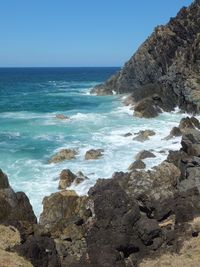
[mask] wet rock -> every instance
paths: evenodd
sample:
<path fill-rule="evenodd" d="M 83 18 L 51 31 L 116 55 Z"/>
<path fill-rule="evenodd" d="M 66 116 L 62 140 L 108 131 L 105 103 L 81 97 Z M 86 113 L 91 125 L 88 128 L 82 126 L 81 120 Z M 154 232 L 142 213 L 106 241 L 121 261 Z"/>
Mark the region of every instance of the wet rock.
<path fill-rule="evenodd" d="M 132 136 L 132 132 L 131 134 L 130 132 L 125 134 L 122 136 L 127 137 Z"/>
<path fill-rule="evenodd" d="M 67 116 L 63 114 L 56 114 L 56 118 L 62 120 L 68 120 L 71 119 Z"/>
<path fill-rule="evenodd" d="M 54 155 L 49 159 L 49 163 L 56 163 L 66 160 L 72 160 L 76 158 L 77 152 L 76 150 L 72 149 L 63 149 L 61 150 Z"/>
<path fill-rule="evenodd" d="M 128 95 L 130 96 L 127 96 L 123 102 L 125 106 L 130 106 L 128 105 L 133 106 L 134 106 L 135 102 L 133 95 Z"/>
<path fill-rule="evenodd" d="M 137 159 L 135 160 L 142 160 L 148 158 L 155 158 L 156 157 L 152 152 L 145 150 L 140 151 L 138 154 L 137 154 L 135 158 Z"/>
<path fill-rule="evenodd" d="M 128 170 L 133 171 L 131 170 L 141 169 L 145 169 L 146 167 L 145 163 L 141 160 L 137 160 L 131 164 L 128 168 Z"/>
<path fill-rule="evenodd" d="M 78 185 L 84 181 L 89 179 L 88 178 L 88 177 L 84 175 L 81 171 L 80 171 L 76 173 L 76 178 L 74 182 L 77 186 Z"/>
<path fill-rule="evenodd" d="M 70 186 L 71 186 L 71 184 L 75 181 L 76 177 L 76 175 L 72 173 L 69 169 L 64 169 L 66 170 L 62 170 L 62 172 L 60 174 L 59 186 L 58 189 L 65 189 Z"/>
<path fill-rule="evenodd" d="M 181 119 L 179 126 L 180 130 L 184 131 L 183 130 L 188 128 L 192 129 L 196 129 L 194 128 L 200 129 L 200 122 L 194 117 L 188 117 Z"/>
<path fill-rule="evenodd" d="M 89 160 L 98 159 L 104 155 L 101 153 L 105 151 L 102 149 L 92 149 L 88 151 L 87 151 L 85 155 L 85 160 Z"/>
<path fill-rule="evenodd" d="M 169 140 L 173 138 L 173 137 L 177 137 L 182 135 L 182 133 L 179 127 L 173 127 L 171 131 L 170 130 L 170 134 L 166 137 L 165 136 L 164 140 Z"/>
<path fill-rule="evenodd" d="M 147 140 L 149 140 L 150 135 L 151 136 L 154 136 L 155 134 L 156 133 L 152 130 L 143 130 L 145 131 L 141 130 L 143 131 L 139 131 L 139 133 L 137 133 L 137 136 L 133 138 L 133 140 L 143 142 Z"/>
<path fill-rule="evenodd" d="M 200 155 L 200 131 L 199 131 L 195 129 L 190 129 L 185 132 L 184 134 L 181 143 L 183 151 L 187 153 L 188 155 L 195 156 L 199 157 Z"/>
<path fill-rule="evenodd" d="M 137 103 L 134 107 L 134 115 L 138 117 L 151 118 L 158 116 L 158 114 L 162 112 L 161 108 L 153 102 L 156 102 L 150 98 L 145 98 Z"/>

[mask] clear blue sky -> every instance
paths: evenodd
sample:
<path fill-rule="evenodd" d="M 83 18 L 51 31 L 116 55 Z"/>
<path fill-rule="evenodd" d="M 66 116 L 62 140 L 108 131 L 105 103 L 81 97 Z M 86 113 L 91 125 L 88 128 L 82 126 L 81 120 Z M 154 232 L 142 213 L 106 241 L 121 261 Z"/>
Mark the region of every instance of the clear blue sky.
<path fill-rule="evenodd" d="M 2 0 L 0 8 L 0 67 L 25 66 L 121 66 L 127 60 L 158 24 L 164 24 L 168 21 L 170 17 L 175 16 L 178 10 L 183 6 L 188 6 L 193 0 L 86 0 Z"/>

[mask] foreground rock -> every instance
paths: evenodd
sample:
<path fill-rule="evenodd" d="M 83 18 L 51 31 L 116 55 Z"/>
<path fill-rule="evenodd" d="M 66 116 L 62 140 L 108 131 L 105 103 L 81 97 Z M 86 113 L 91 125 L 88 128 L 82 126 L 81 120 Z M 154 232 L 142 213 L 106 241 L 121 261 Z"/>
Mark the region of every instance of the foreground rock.
<path fill-rule="evenodd" d="M 1 209 L 0 216 L 0 223 L 15 222 L 20 222 L 25 228 L 29 225 L 31 225 L 37 222 L 36 216 L 35 216 L 31 205 L 27 196 L 23 192 L 19 192 L 15 193 L 9 184 L 8 178 L 0 169 L 0 205 Z"/>
<path fill-rule="evenodd" d="M 200 87 L 199 72 L 199 56 L 200 52 L 199 39 L 199 29 L 200 25 L 199 21 L 200 9 L 200 5 L 199 0 L 195 0 L 188 8 L 184 7 L 180 10 L 175 18 L 171 18 L 169 22 L 164 26 L 157 26 L 152 34 L 139 48 L 131 58 L 117 74 L 113 76 L 103 84 L 95 87 L 92 91 L 99 95 L 112 94 L 113 90 L 118 93 L 131 93 L 131 99 L 132 103 L 136 104 L 135 112 L 136 116 L 149 118 L 158 115 L 162 110 L 167 111 L 172 111 L 177 105 L 182 110 L 192 113 L 198 113 L 200 108 L 199 85 Z M 154 95 L 158 96 L 155 100 Z"/>
<path fill-rule="evenodd" d="M 77 152 L 75 149 L 63 149 L 61 150 L 54 155 L 49 159 L 49 163 L 56 163 L 66 160 L 72 160 L 76 158 Z"/>
<path fill-rule="evenodd" d="M 151 136 L 154 136 L 155 134 L 156 133 L 152 130 L 141 130 L 141 132 L 140 130 L 138 134 L 137 132 L 137 136 L 133 138 L 133 140 L 141 142 L 143 142 L 147 140 L 149 140 L 150 135 Z"/>
<path fill-rule="evenodd" d="M 86 233 L 86 226 L 88 219 L 91 215 L 91 212 L 88 212 L 87 203 L 86 204 L 87 198 L 85 197 L 80 197 L 73 191 L 66 190 L 61 192 L 55 193 L 48 197 L 44 198 L 43 205 L 44 205 L 43 212 L 40 217 L 40 225 L 44 227 L 46 231 L 51 233 L 51 235 L 54 239 L 59 256 L 61 260 L 62 266 L 72 266 L 71 264 L 78 262 L 86 250 L 86 243 L 85 239 Z"/>
<path fill-rule="evenodd" d="M 98 159 L 104 155 L 102 153 L 105 151 L 102 149 L 92 149 L 88 151 L 87 151 L 85 155 L 85 160 L 89 160 Z"/>
<path fill-rule="evenodd" d="M 142 160 L 148 158 L 155 158 L 156 157 L 152 152 L 145 150 L 140 151 L 136 156 L 135 155 L 136 160 Z"/>

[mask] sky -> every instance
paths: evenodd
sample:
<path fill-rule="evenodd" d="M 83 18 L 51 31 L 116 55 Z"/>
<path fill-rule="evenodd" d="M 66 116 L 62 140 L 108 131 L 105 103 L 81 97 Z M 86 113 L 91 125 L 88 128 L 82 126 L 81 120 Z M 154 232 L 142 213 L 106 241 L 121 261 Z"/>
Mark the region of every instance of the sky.
<path fill-rule="evenodd" d="M 170 18 L 176 15 L 176 14 L 182 6 L 188 6 L 193 0 L 98 0 L 1 0 L 0 11 L 0 67 L 49 67 L 116 66 L 122 66 L 137 49 L 140 44 L 150 35 L 156 26 L 167 23 Z"/>

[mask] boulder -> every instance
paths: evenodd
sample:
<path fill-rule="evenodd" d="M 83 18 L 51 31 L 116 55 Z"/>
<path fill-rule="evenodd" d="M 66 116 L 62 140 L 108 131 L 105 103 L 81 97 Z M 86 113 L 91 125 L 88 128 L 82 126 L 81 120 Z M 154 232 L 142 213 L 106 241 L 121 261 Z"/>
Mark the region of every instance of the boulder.
<path fill-rule="evenodd" d="M 101 153 L 105 151 L 102 149 L 92 149 L 88 151 L 87 151 L 85 155 L 85 160 L 89 160 L 98 159 L 104 155 Z"/>
<path fill-rule="evenodd" d="M 199 157 L 200 155 L 200 131 L 199 131 L 195 129 L 188 129 L 184 134 L 182 138 L 181 144 L 182 146 L 182 150 L 187 153 L 187 154 L 191 156 L 195 156 Z"/>
<path fill-rule="evenodd" d="M 144 98 L 144 99 L 138 102 L 134 107 L 134 115 L 141 118 L 152 118 L 158 116 L 158 114 L 162 112 L 161 108 L 156 104 L 156 100 L 155 102 L 152 98 Z"/>
<path fill-rule="evenodd" d="M 155 158 L 156 157 L 152 152 L 145 150 L 140 151 L 136 156 L 135 155 L 136 160 L 142 160 L 148 158 Z"/>
<path fill-rule="evenodd" d="M 145 169 L 146 167 L 145 163 L 141 160 L 137 160 L 133 162 L 128 168 L 128 170 L 132 171 L 138 169 Z"/>
<path fill-rule="evenodd" d="M 196 129 L 200 129 L 200 122 L 194 117 L 185 117 L 187 118 L 182 118 L 179 124 L 180 131 L 181 130 L 183 131 L 188 128 L 193 129 L 198 128 Z"/>
<path fill-rule="evenodd" d="M 152 130 L 142 130 L 138 132 L 136 137 L 133 138 L 133 140 L 141 142 L 143 142 L 150 139 L 149 138 L 149 137 L 155 135 L 155 132 Z"/>
<path fill-rule="evenodd" d="M 86 176 L 80 171 L 75 174 L 73 173 L 68 169 L 65 169 L 60 173 L 60 177 L 58 189 L 66 189 L 66 188 L 71 186 L 73 182 L 76 186 L 77 185 L 81 183 L 85 180 L 89 178 Z"/>
<path fill-rule="evenodd" d="M 69 169 L 64 169 L 66 170 L 62 170 L 61 174 L 60 172 L 60 177 L 58 189 L 65 189 L 70 186 L 71 186 L 71 185 L 75 180 L 76 179 L 76 175 L 72 173 Z"/>
<path fill-rule="evenodd" d="M 56 163 L 66 160 L 72 160 L 76 158 L 75 156 L 77 155 L 77 151 L 74 149 L 63 149 L 61 150 L 54 155 L 49 159 L 49 163 Z"/>

